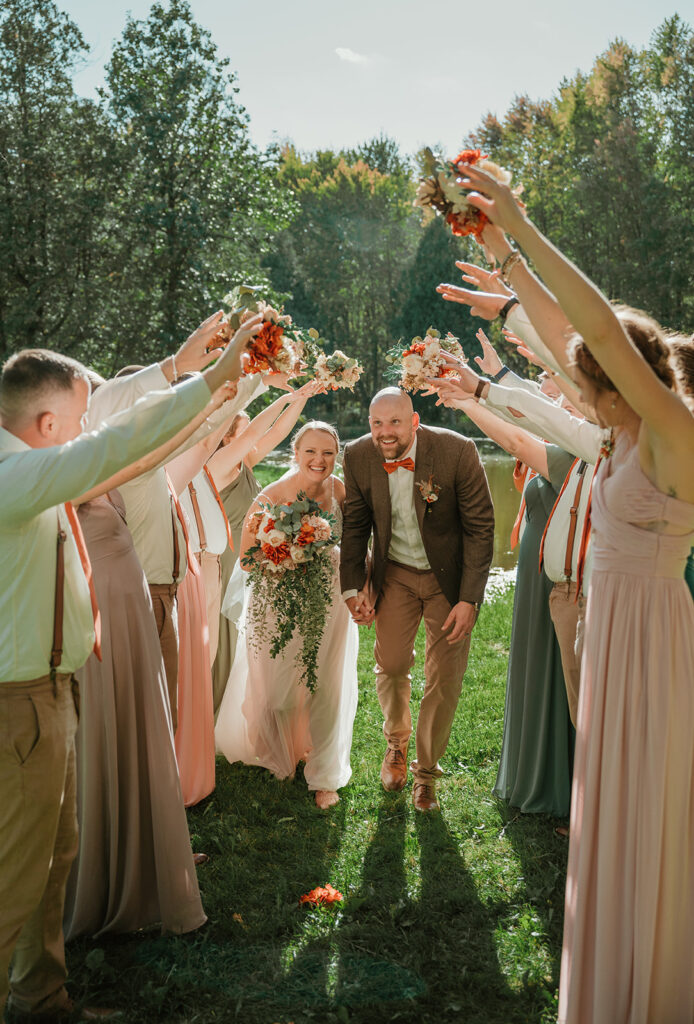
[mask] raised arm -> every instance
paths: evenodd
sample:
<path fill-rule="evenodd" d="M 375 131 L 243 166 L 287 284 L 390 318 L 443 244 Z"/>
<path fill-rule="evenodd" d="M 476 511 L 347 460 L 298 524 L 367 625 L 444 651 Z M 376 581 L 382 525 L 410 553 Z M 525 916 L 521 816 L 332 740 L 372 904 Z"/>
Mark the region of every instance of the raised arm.
<path fill-rule="evenodd" d="M 269 422 L 269 426 L 248 454 L 248 461 L 252 467 L 259 463 L 287 437 L 297 422 L 309 398 L 325 391 L 325 386 L 317 381 L 311 380 L 295 391 L 283 396 L 268 409 L 259 414 L 261 416 L 275 406 L 279 407 L 279 416 L 276 411 Z"/>
<path fill-rule="evenodd" d="M 468 166 L 466 184 L 478 191 L 470 196 L 470 201 L 513 236 L 532 259 L 586 345 L 623 398 L 642 420 L 646 429 L 646 452 L 640 445 L 639 452 L 643 469 L 660 489 L 666 492 L 673 491 L 688 500 L 694 500 L 694 476 L 691 471 L 694 448 L 694 418 L 680 396 L 659 380 L 629 337 L 609 302 L 596 286 L 556 249 L 522 213 L 509 190 L 475 168 Z"/>
<path fill-rule="evenodd" d="M 184 445 L 211 413 L 225 401 L 231 389 L 235 388 L 235 383 L 225 385 L 216 392 L 208 406 L 167 442 L 125 468 L 101 484 L 73 500 L 73 504 L 78 505 L 90 500 L 130 482 L 132 479 L 150 472 L 170 460 L 175 452 Z"/>

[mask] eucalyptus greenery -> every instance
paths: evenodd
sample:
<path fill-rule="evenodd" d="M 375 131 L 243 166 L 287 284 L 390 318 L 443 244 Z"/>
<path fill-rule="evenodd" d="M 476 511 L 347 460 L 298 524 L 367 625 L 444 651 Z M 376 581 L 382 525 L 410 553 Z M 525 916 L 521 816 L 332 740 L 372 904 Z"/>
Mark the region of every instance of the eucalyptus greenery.
<path fill-rule="evenodd" d="M 302 491 L 294 502 L 277 506 L 266 506 L 264 510 L 274 519 L 274 529 L 284 533 L 288 545 L 300 534 L 303 516 L 319 516 L 329 524 L 332 533 L 328 540 L 316 540 L 306 546 L 307 560 L 286 569 L 274 566 L 263 554 L 260 543 L 251 547 L 241 560 L 248 571 L 247 584 L 254 588 L 248 604 L 247 639 L 257 652 L 268 647 L 274 660 L 297 635 L 301 644 L 294 659 L 303 670 L 302 681 L 311 693 L 315 693 L 317 685 L 317 660 L 328 611 L 333 602 L 332 587 L 334 569 L 331 556 L 336 541 L 334 516 L 326 512 Z"/>

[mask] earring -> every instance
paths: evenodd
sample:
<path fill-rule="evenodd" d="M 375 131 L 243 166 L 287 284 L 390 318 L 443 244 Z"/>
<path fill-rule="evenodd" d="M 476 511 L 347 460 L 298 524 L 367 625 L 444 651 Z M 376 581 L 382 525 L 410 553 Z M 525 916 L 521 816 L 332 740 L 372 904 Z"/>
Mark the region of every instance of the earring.
<path fill-rule="evenodd" d="M 617 401 L 616 403 L 616 398 L 613 398 L 612 402 L 611 403 L 611 409 L 614 410 L 616 409 Z"/>

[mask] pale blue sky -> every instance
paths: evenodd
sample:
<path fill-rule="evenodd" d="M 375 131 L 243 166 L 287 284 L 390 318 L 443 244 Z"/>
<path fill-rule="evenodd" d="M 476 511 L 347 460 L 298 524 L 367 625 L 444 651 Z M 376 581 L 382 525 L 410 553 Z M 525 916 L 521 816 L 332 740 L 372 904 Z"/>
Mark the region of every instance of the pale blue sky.
<path fill-rule="evenodd" d="M 291 138 L 301 150 L 350 146 L 385 131 L 411 153 L 425 143 L 452 151 L 488 110 L 502 115 L 516 93 L 544 99 L 553 94 L 562 77 L 589 68 L 610 41 L 619 36 L 641 48 L 664 18 L 675 13 L 694 24 L 694 0 L 582 0 L 574 5 L 555 0 L 495 0 L 473 4 L 446 0 L 281 0 L 191 0 L 195 19 L 211 31 L 221 55 L 228 56 L 238 76 L 239 98 L 251 117 L 251 136 L 262 147 L 274 138 Z M 81 29 L 92 51 L 87 64 L 74 79 L 77 91 L 88 96 L 102 81 L 112 42 L 122 33 L 127 11 L 140 20 L 148 15 L 150 0 L 57 0 Z"/>

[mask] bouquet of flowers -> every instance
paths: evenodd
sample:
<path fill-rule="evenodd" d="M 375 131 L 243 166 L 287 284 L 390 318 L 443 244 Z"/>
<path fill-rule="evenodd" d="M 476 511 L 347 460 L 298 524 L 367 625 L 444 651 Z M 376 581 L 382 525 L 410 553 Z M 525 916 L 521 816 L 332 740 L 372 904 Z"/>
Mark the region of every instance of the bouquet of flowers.
<path fill-rule="evenodd" d="M 317 658 L 328 610 L 332 603 L 332 569 L 329 553 L 336 541 L 333 535 L 334 517 L 323 511 L 320 505 L 300 492 L 294 502 L 280 505 L 267 505 L 250 516 L 250 525 L 256 540 L 242 558 L 242 565 L 248 568 L 248 582 L 254 584 L 254 593 L 248 609 L 250 642 L 258 649 L 269 643 L 271 656 L 275 659 L 297 632 L 301 640 L 301 648 L 296 661 L 304 666 L 306 687 L 313 693 L 317 683 Z"/>
<path fill-rule="evenodd" d="M 247 286 L 241 286 L 224 297 L 223 306 L 231 307 L 214 338 L 213 344 L 225 344 L 242 324 L 257 313 L 262 313 L 262 325 L 260 331 L 251 341 L 248 348 L 250 358 L 245 370 L 246 375 L 269 372 L 298 373 L 305 346 L 305 333 L 295 327 L 291 317 L 258 297 L 257 289 Z"/>
<path fill-rule="evenodd" d="M 477 149 L 464 150 L 451 162 L 427 149 L 423 150 L 426 176 L 421 178 L 414 203 L 425 210 L 425 216 L 433 216 L 432 209 L 442 214 L 455 234 L 461 236 L 472 234 L 479 239 L 488 221 L 486 215 L 470 204 L 460 182 L 464 174 L 464 164 L 476 165 L 504 184 L 510 184 L 511 178 L 510 172 L 491 161 Z M 513 190 L 516 197 L 522 193 L 522 185 Z"/>
<path fill-rule="evenodd" d="M 464 352 L 457 338 L 449 332 L 444 338 L 434 327 L 430 327 L 423 338 L 418 336 L 413 339 L 409 347 L 403 350 L 398 344 L 386 354 L 386 359 L 393 367 L 392 375 L 405 391 L 424 390 L 429 387 L 428 378 L 457 377 L 456 370 L 445 362 L 443 353 L 449 353 L 463 362 L 467 362 Z"/>
<path fill-rule="evenodd" d="M 329 355 L 321 352 L 315 360 L 313 371 L 316 380 L 328 385 L 329 389 L 334 390 L 345 388 L 353 390 L 363 371 L 363 367 L 353 358 L 348 357 L 340 349 Z"/>

